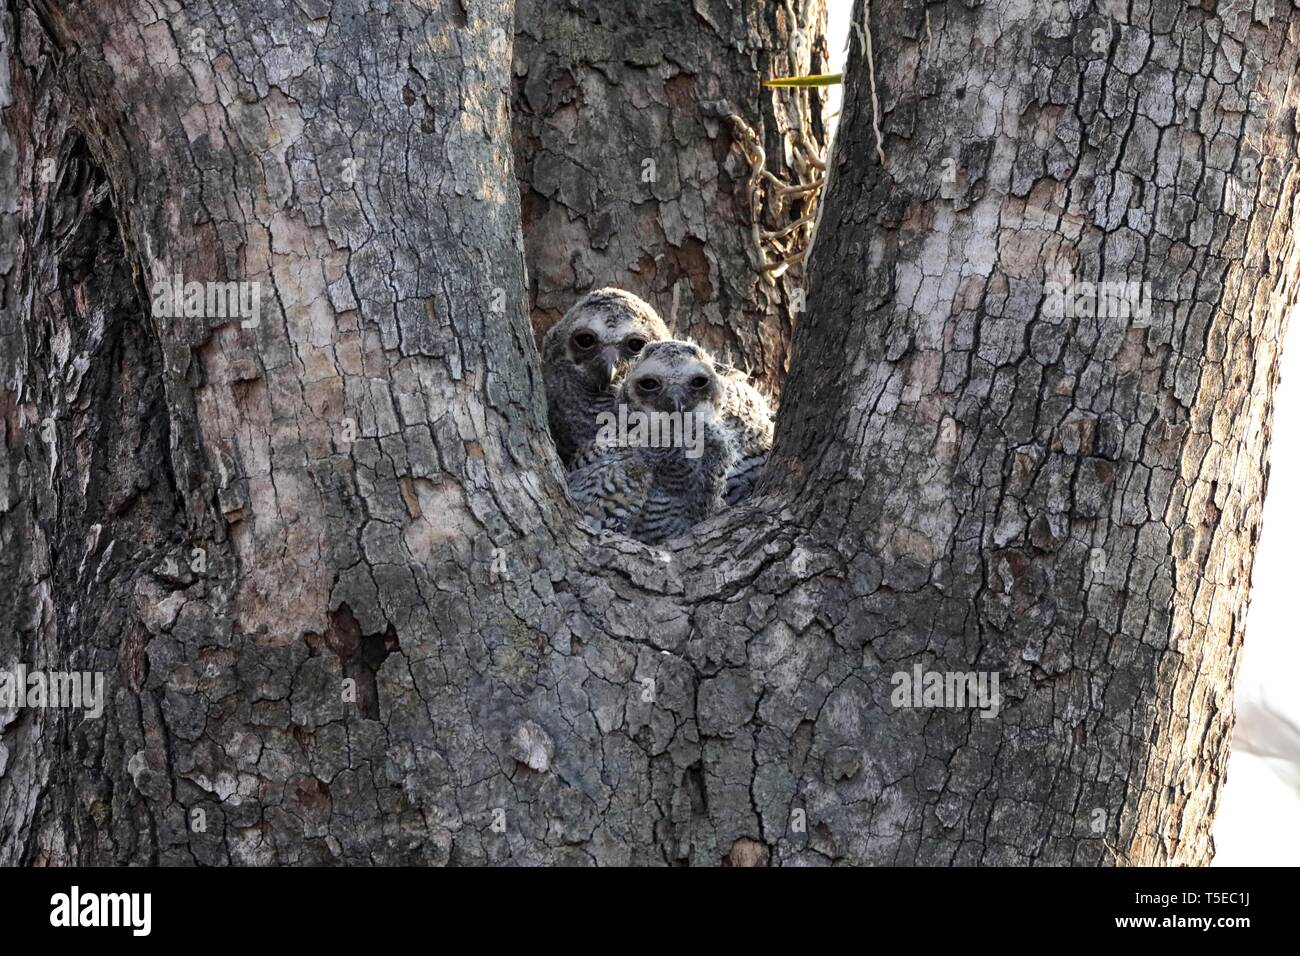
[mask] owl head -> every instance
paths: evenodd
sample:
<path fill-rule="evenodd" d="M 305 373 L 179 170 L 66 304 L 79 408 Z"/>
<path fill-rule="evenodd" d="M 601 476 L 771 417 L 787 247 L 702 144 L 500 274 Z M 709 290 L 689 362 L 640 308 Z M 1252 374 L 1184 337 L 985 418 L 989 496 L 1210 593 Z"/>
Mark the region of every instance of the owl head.
<path fill-rule="evenodd" d="M 697 345 L 685 341 L 667 340 L 647 344 L 640 352 L 625 376 L 620 392 L 620 401 L 631 406 L 658 412 L 700 412 L 716 409 L 720 401 L 722 385 L 711 356 Z"/>
<path fill-rule="evenodd" d="M 543 345 L 543 359 L 551 371 L 578 378 L 594 391 L 606 389 L 649 344 L 671 337 L 668 328 L 653 308 L 634 294 L 615 288 L 603 288 L 584 295 L 546 334 Z"/>

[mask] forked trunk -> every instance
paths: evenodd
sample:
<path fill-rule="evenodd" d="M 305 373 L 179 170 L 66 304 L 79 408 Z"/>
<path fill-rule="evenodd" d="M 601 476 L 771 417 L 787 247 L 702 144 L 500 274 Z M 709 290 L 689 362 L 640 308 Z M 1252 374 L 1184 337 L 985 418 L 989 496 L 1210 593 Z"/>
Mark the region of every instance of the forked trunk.
<path fill-rule="evenodd" d="M 1 359 L 5 378 L 0 663 L 106 672 L 109 700 L 98 720 L 67 709 L 0 711 L 0 863 L 1203 863 L 1227 750 L 1233 675 L 1259 513 L 1277 347 L 1296 294 L 1296 161 L 1300 11 L 1279 6 L 1264 20 L 1155 0 L 1150 13 L 1057 22 L 1039 5 L 873 4 L 874 78 L 855 44 L 843 118 L 765 493 L 664 549 L 590 535 L 579 526 L 548 437 L 528 307 L 509 123 L 511 5 L 503 0 L 345 14 L 325 4 L 186 6 L 165 22 L 124 1 L 21 6 L 2 15 L 0 182 Z M 635 190 L 607 183 L 604 205 L 553 151 L 564 73 L 547 66 L 520 148 L 556 168 L 529 236 L 613 269 L 625 250 L 686 249 L 655 292 L 691 287 L 691 330 L 718 308 L 746 312 L 725 348 L 757 349 L 756 368 L 779 368 L 734 259 L 747 224 L 703 222 L 688 204 L 714 173 L 681 175 L 628 237 L 600 209 L 635 207 Z M 672 39 L 648 33 L 645 73 L 646 118 L 611 127 L 611 160 L 688 127 L 684 155 L 697 155 L 709 91 L 703 66 L 669 65 Z M 257 314 L 176 316 L 158 281 L 258 283 Z M 1089 316 L 1083 282 L 1139 283 L 1136 314 Z M 538 310 L 558 310 L 587 277 L 533 262 Z M 622 110 L 613 79 L 585 67 L 571 78 L 591 109 Z"/>

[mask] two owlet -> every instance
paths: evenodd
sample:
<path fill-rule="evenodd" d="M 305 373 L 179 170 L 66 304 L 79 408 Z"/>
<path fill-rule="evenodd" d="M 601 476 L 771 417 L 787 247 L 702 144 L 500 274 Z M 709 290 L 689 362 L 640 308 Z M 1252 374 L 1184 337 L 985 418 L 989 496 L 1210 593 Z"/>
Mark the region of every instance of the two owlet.
<path fill-rule="evenodd" d="M 591 527 L 620 532 L 654 545 L 681 535 L 723 507 L 728 475 L 736 461 L 736 449 L 731 432 L 719 414 L 727 388 L 708 353 L 690 342 L 664 341 L 647 344 L 630 367 L 618 392 L 617 436 L 601 435 L 594 459 L 569 474 L 569 491 Z"/>
<path fill-rule="evenodd" d="M 628 366 L 651 343 L 671 339 L 669 329 L 651 306 L 634 294 L 615 288 L 603 288 L 584 295 L 548 332 L 543 341 L 543 374 L 547 393 L 549 426 L 564 467 L 573 471 L 597 459 L 602 451 L 595 445 L 600 414 L 617 411 L 619 383 Z M 773 436 L 773 413 L 767 401 L 748 381 L 743 371 L 714 361 L 720 392 L 715 409 L 729 432 L 737 454 L 727 479 L 725 501 L 731 505 L 749 496 L 766 463 Z"/>
<path fill-rule="evenodd" d="M 616 382 L 629 363 L 650 343 L 670 338 L 669 329 L 651 306 L 633 294 L 614 288 L 606 288 L 587 293 L 545 335 L 542 348 L 543 374 L 547 395 L 549 424 L 553 440 L 565 468 L 573 468 L 578 454 L 595 440 L 598 414 L 616 410 Z"/>

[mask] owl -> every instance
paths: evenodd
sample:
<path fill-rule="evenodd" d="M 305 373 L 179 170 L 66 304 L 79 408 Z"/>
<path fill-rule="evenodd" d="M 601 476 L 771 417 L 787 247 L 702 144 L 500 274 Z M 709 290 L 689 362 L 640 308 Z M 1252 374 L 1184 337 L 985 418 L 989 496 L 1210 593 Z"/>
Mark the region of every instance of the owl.
<path fill-rule="evenodd" d="M 617 382 L 629 363 L 650 343 L 671 338 L 669 330 L 653 308 L 636 295 L 616 288 L 603 288 L 584 295 L 546 334 L 542 346 L 543 375 L 547 396 L 549 427 L 560 458 L 568 469 L 575 467 L 577 455 L 596 438 L 598 413 L 615 410 Z"/>
<path fill-rule="evenodd" d="M 616 412 L 601 416 L 600 453 L 589 463 L 569 473 L 569 490 L 590 527 L 620 532 L 654 545 L 678 536 L 723 508 L 728 473 L 736 461 L 736 449 L 729 430 L 717 412 L 725 390 L 711 357 L 695 344 L 670 340 L 647 344 L 631 365 L 619 389 Z"/>
<path fill-rule="evenodd" d="M 718 362 L 715 367 L 722 385 L 722 394 L 719 411 L 736 448 L 737 458 L 728 475 L 725 498 L 728 505 L 734 504 L 750 494 L 767 461 L 773 439 L 774 414 L 766 398 L 750 383 L 743 371 Z"/>

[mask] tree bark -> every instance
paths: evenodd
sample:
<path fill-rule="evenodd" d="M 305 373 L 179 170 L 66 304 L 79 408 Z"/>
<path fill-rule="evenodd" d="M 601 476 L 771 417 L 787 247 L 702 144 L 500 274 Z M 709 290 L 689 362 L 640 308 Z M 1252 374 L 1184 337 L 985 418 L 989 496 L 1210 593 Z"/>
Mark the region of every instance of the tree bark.
<path fill-rule="evenodd" d="M 11 8 L 4 19 L 0 179 L 20 200 L 0 210 L 5 399 L 1 660 L 106 670 L 111 702 L 99 721 L 60 711 L 0 712 L 0 862 L 311 863 L 1203 863 L 1227 749 L 1233 673 L 1259 513 L 1278 342 L 1296 295 L 1296 117 L 1300 14 L 1288 8 L 1254 21 L 1160 0 L 1132 20 L 1053 21 L 1029 10 L 904 2 L 871 11 L 874 78 L 857 46 L 766 493 L 661 549 L 587 532 L 576 521 L 548 435 L 524 281 L 520 210 L 510 156 L 508 2 L 335 11 L 326 4 L 183 6 L 165 20 L 124 1 Z M 150 282 L 177 272 L 192 280 L 262 282 L 259 323 L 151 316 Z M 1056 318 L 1044 313 L 1045 282 L 1067 272 L 1073 281 L 1151 281 L 1150 318 Z M 998 673 L 1001 711 L 893 705 L 891 676 L 913 669 Z M 55 184 L 36 175 L 46 155 L 59 158 Z M 1225 176 L 1249 188 L 1225 210 Z M 1092 26 L 1111 29 L 1101 53 L 1090 51 Z M 876 155 L 874 87 L 885 161 Z"/>
<path fill-rule="evenodd" d="M 1249 12 L 1156 1 L 1139 10 L 1084 11 L 1081 4 L 1030 5 L 872 4 L 875 86 L 857 47 L 810 274 L 810 316 L 797 330 L 795 357 L 773 455 L 796 513 L 831 540 L 858 536 L 883 564 L 881 589 L 849 610 L 868 668 L 986 669 L 1000 672 L 1004 707 L 997 721 L 968 720 L 965 714 L 844 708 L 846 737 L 866 732 L 876 773 L 860 793 L 873 807 L 867 827 L 842 793 L 824 793 L 835 833 L 849 831 L 850 858 L 931 863 L 1207 863 L 1212 854 L 1210 827 L 1227 760 L 1236 666 L 1266 477 L 1267 445 L 1280 342 L 1297 297 L 1297 107 L 1300 18 L 1293 8 Z M 1048 282 L 1148 282 L 1153 302 L 1150 317 L 1050 317 Z M 878 98 L 886 164 L 875 162 L 872 89 Z M 834 360 L 818 348 L 833 337 L 845 344 Z"/>
<path fill-rule="evenodd" d="M 756 150 L 761 148 L 766 171 L 790 186 L 817 182 L 821 172 L 807 154 L 824 155 L 826 137 L 820 92 L 761 90 L 761 79 L 826 71 L 825 0 L 697 0 L 607 0 L 561 3 L 550 0 L 522 0 L 517 4 L 512 124 L 529 271 L 529 301 L 538 338 L 585 292 L 608 284 L 630 289 L 654 305 L 677 335 L 692 338 L 725 360 L 746 370 L 763 390 L 776 397 L 788 368 L 791 333 L 804 300 L 802 267 L 763 270 L 778 258 L 769 244 L 754 240 L 754 225 L 775 233 L 812 214 L 816 190 L 792 197 L 778 213 L 770 180 L 763 180 L 752 197 Z M 792 245 L 802 247 L 803 228 Z"/>

